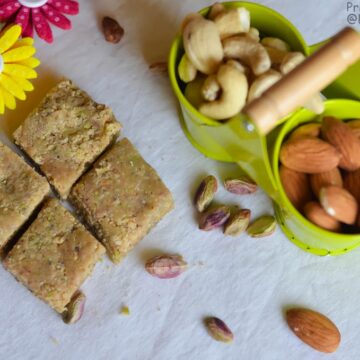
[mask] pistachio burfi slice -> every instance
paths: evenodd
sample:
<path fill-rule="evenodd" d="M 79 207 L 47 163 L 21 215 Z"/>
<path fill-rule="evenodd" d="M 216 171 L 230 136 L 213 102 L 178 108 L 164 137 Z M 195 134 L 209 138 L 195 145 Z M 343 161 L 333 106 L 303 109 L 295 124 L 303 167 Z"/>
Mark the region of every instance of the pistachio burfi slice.
<path fill-rule="evenodd" d="M 2 255 L 4 248 L 8 242 L 13 236 L 28 219 L 36 208 L 50 191 L 50 188 L 46 179 L 38 174 L 19 156 L 5 145 L 0 142 L 0 254 Z"/>
<path fill-rule="evenodd" d="M 92 227 L 107 249 L 109 255 L 113 262 L 118 263 L 173 207 L 172 195 L 153 168 L 144 160 L 128 139 L 123 139 L 106 152 L 94 165 L 92 169 L 82 177 L 72 190 L 69 199 L 78 211 Z"/>
<path fill-rule="evenodd" d="M 110 108 L 95 102 L 83 91 L 78 88 L 69 80 L 64 80 L 48 93 L 37 108 L 29 115 L 25 121 L 14 133 L 15 143 L 24 150 L 31 159 L 37 164 L 61 197 L 66 199 L 72 186 L 92 162 L 116 139 L 119 134 L 121 126 L 116 120 Z"/>
<path fill-rule="evenodd" d="M 6 257 L 4 261 L 5 268 L 13 274 L 17 280 L 23 284 L 39 298 L 47 303 L 58 312 L 62 313 L 74 294 L 91 272 L 95 264 L 105 251 L 104 247 L 55 199 L 49 199 L 45 203 L 37 217 Z"/>

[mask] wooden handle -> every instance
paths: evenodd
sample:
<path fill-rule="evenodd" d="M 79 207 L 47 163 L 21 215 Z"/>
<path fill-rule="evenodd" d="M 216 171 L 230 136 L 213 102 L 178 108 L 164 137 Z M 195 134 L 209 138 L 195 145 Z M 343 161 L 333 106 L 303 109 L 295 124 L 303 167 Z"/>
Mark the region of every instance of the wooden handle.
<path fill-rule="evenodd" d="M 339 33 L 327 44 L 292 71 L 286 75 L 277 83 L 268 90 L 259 98 L 251 102 L 244 108 L 243 113 L 249 117 L 254 123 L 261 134 L 266 134 L 272 130 L 276 125 L 277 121 L 286 116 L 304 104 L 312 96 L 326 87 L 340 75 L 350 66 L 360 59 L 360 34 L 350 28 L 346 28 Z"/>

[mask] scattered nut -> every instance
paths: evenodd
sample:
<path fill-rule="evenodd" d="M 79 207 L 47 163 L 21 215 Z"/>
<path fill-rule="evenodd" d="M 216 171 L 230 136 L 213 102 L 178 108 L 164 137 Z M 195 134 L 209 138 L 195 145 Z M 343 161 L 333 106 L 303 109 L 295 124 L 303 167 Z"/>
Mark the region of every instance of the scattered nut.
<path fill-rule="evenodd" d="M 127 316 L 131 315 L 130 314 L 130 311 L 128 307 L 129 306 L 122 306 L 120 309 L 119 313 L 122 315 Z"/>
<path fill-rule="evenodd" d="M 209 175 L 202 181 L 195 195 L 195 205 L 196 209 L 200 212 L 203 212 L 209 206 L 212 201 L 214 197 L 218 187 L 216 178 L 214 176 L 210 175 Z"/>
<path fill-rule="evenodd" d="M 229 9 L 231 10 L 221 12 L 218 16 L 215 17 L 214 22 L 219 32 L 220 36 L 222 40 L 229 37 L 243 33 L 248 33 L 250 29 L 250 12 L 246 8 L 240 7 L 239 8 Z"/>
<path fill-rule="evenodd" d="M 320 136 L 321 128 L 321 123 L 308 123 L 300 126 L 293 131 L 290 136 L 289 139 L 294 140 L 292 139 L 303 137 L 309 137 L 307 136 L 314 137 L 318 137 Z"/>
<path fill-rule="evenodd" d="M 221 3 L 220 3 L 217 2 L 212 5 L 208 15 L 208 19 L 213 20 L 220 14 L 226 10 L 225 6 Z"/>
<path fill-rule="evenodd" d="M 167 62 L 156 62 L 151 64 L 150 63 L 149 68 L 150 70 L 155 73 L 167 73 L 168 71 L 168 69 Z"/>
<path fill-rule="evenodd" d="M 220 205 L 209 210 L 203 214 L 202 215 L 199 222 L 199 228 L 202 230 L 206 231 L 210 231 L 220 227 L 226 223 L 230 216 L 230 209 L 228 206 Z"/>
<path fill-rule="evenodd" d="M 180 255 L 162 255 L 160 256 L 156 256 L 150 259 L 146 262 L 145 267 L 146 271 L 153 276 L 162 279 L 169 279 L 174 278 L 178 276 L 184 272 L 187 268 L 187 264 Z"/>
<path fill-rule="evenodd" d="M 350 225 L 355 223 L 358 211 L 358 205 L 356 199 L 346 190 L 336 186 L 328 186 L 320 190 L 320 194 L 319 196 L 320 202 L 325 211 L 336 219 L 346 224 Z"/>
<path fill-rule="evenodd" d="M 230 192 L 238 195 L 251 194 L 257 191 L 257 184 L 251 179 L 247 176 L 244 175 L 239 177 L 235 179 L 226 179 L 224 182 L 225 189 Z"/>
<path fill-rule="evenodd" d="M 190 61 L 186 55 L 187 54 L 184 54 L 178 66 L 178 73 L 181 80 L 186 83 L 193 81 L 196 77 L 197 73 L 197 70 Z"/>
<path fill-rule="evenodd" d="M 122 38 L 124 34 L 124 30 L 117 21 L 109 17 L 104 17 L 102 22 L 102 26 L 105 39 L 107 41 L 114 44 L 119 43 Z"/>
<path fill-rule="evenodd" d="M 210 335 L 211 336 L 217 341 L 223 342 L 226 343 L 230 343 L 233 341 L 234 337 L 233 333 L 225 323 L 225 322 L 218 318 L 214 317 L 210 317 L 206 319 L 205 320 L 205 324 Z"/>
<path fill-rule="evenodd" d="M 217 80 L 217 76 L 215 75 L 211 75 L 206 78 L 206 79 L 203 84 L 202 89 L 202 95 L 204 100 L 209 101 L 214 101 L 218 98 L 221 91 L 221 87 Z"/>
<path fill-rule="evenodd" d="M 266 50 L 263 45 L 254 40 L 250 37 L 246 36 L 233 36 L 228 38 L 223 41 L 224 54 L 226 58 L 233 59 L 238 59 L 246 65 L 250 66 L 255 75 L 260 75 L 268 71 L 271 67 L 271 61 L 269 56 Z"/>
<path fill-rule="evenodd" d="M 279 50 L 286 53 L 290 51 L 290 46 L 284 41 L 278 38 L 272 37 L 266 37 L 262 39 L 261 42 L 264 46 Z"/>
<path fill-rule="evenodd" d="M 75 322 L 79 321 L 83 314 L 85 306 L 86 298 L 86 296 L 80 291 L 79 291 L 75 293 L 68 305 L 67 304 L 66 309 L 62 314 L 62 318 L 65 323 L 70 324 L 77 323 Z"/>
<path fill-rule="evenodd" d="M 341 153 L 341 157 L 339 165 L 341 168 L 350 171 L 354 171 L 360 168 L 360 142 L 356 135 L 346 124 L 339 119 L 332 117 L 327 116 L 323 118 L 322 127 L 322 134 L 325 140 L 326 140 L 330 143 Z"/>
<path fill-rule="evenodd" d="M 337 327 L 330 319 L 319 313 L 308 309 L 295 308 L 287 311 L 286 314 L 286 319 L 287 323 L 290 328 L 298 338 L 311 347 L 321 352 L 328 353 L 336 352 L 341 340 L 341 335 Z"/>
<path fill-rule="evenodd" d="M 314 194 L 318 197 L 319 197 L 320 192 L 321 188 L 332 185 L 340 187 L 343 187 L 343 182 L 341 174 L 338 168 L 335 168 L 331 170 L 326 172 L 315 174 L 310 175 L 310 181 L 312 190 Z"/>
<path fill-rule="evenodd" d="M 224 233 L 225 235 L 234 236 L 238 236 L 244 232 L 245 232 L 248 227 L 250 221 L 251 211 L 248 209 L 236 209 L 238 210 L 232 212 L 231 216 L 225 224 L 224 229 Z"/>
<path fill-rule="evenodd" d="M 311 198 L 311 192 L 308 175 L 304 173 L 295 171 L 286 167 L 287 166 L 281 165 L 279 173 L 282 185 L 288 198 L 293 205 L 298 211 L 302 211 L 303 207 Z"/>
<path fill-rule="evenodd" d="M 248 102 L 250 102 L 258 98 L 267 90 L 277 82 L 281 79 L 282 75 L 276 71 L 271 69 L 267 72 L 259 76 L 252 84 L 249 90 L 248 97 Z"/>
<path fill-rule="evenodd" d="M 312 137 L 306 137 L 300 138 L 291 139 L 284 143 L 280 152 L 280 159 L 282 164 L 291 169 L 299 172 L 310 173 L 320 173 L 332 170 L 338 166 L 340 161 L 340 154 L 334 146 L 320 139 Z"/>
<path fill-rule="evenodd" d="M 216 77 L 217 81 L 221 87 L 222 92 L 218 100 L 210 102 L 206 102 L 200 105 L 199 111 L 204 115 L 217 120 L 224 120 L 232 117 L 239 113 L 243 107 L 245 105 L 248 91 L 248 84 L 246 76 L 234 66 L 230 64 L 225 64 L 220 67 Z"/>
<path fill-rule="evenodd" d="M 273 234 L 276 228 L 276 221 L 274 217 L 266 215 L 261 217 L 256 220 L 248 227 L 247 231 L 250 236 L 256 238 L 260 238 L 269 236 Z"/>
<path fill-rule="evenodd" d="M 219 67 L 223 59 L 223 50 L 219 33 L 215 24 L 212 21 L 202 18 L 196 18 L 188 23 L 184 28 L 183 37 L 183 41 L 185 52 L 189 59 L 196 69 L 205 74 L 209 75 L 215 73 Z"/>
<path fill-rule="evenodd" d="M 313 223 L 318 226 L 324 229 L 331 231 L 336 232 L 340 231 L 341 227 L 341 223 L 331 216 L 323 209 L 319 203 L 315 202 L 310 202 L 304 206 L 304 213 L 307 219 L 308 219 Z"/>

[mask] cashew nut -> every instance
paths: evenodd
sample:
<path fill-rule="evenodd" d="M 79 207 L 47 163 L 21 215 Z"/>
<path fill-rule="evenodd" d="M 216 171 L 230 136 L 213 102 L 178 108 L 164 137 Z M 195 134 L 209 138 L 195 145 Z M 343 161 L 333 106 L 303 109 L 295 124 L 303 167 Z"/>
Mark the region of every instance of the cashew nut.
<path fill-rule="evenodd" d="M 200 105 L 199 110 L 204 115 L 214 119 L 221 120 L 227 119 L 232 117 L 239 113 L 245 104 L 248 91 L 248 85 L 246 76 L 242 73 L 234 66 L 230 64 L 223 64 L 220 68 L 217 74 L 217 80 L 220 85 L 222 92 L 220 98 L 212 102 L 204 103 Z"/>
<path fill-rule="evenodd" d="M 203 103 L 203 99 L 201 90 L 205 79 L 204 77 L 200 75 L 201 76 L 197 76 L 195 80 L 187 84 L 184 93 L 186 99 L 196 108 L 197 108 Z"/>
<path fill-rule="evenodd" d="M 252 26 L 249 30 L 248 34 L 246 35 L 248 36 L 257 42 L 261 41 L 260 40 L 260 33 L 258 29 L 253 27 Z"/>
<path fill-rule="evenodd" d="M 203 17 L 198 13 L 189 13 L 184 19 L 180 27 L 181 32 L 183 32 L 186 26 L 192 21 L 196 19 L 199 19 Z"/>
<path fill-rule="evenodd" d="M 217 80 L 217 76 L 215 74 L 208 76 L 204 82 L 201 90 L 202 94 L 204 100 L 209 101 L 215 101 L 218 97 L 220 93 L 221 89 L 220 85 Z"/>
<path fill-rule="evenodd" d="M 221 13 L 225 11 L 226 10 L 225 6 L 221 3 L 216 2 L 216 3 L 213 4 L 208 15 L 208 19 L 213 20 Z"/>
<path fill-rule="evenodd" d="M 290 51 L 290 47 L 287 43 L 282 40 L 278 38 L 270 37 L 266 37 L 262 39 L 261 42 L 264 46 L 279 50 L 284 52 L 288 52 Z"/>
<path fill-rule="evenodd" d="M 234 36 L 224 40 L 223 42 L 224 54 L 226 58 L 234 59 L 238 59 L 246 65 L 250 66 L 252 70 L 255 75 L 260 75 L 264 73 L 270 69 L 271 65 L 271 61 L 269 56 L 266 50 L 262 45 L 251 38 L 247 36 Z"/>
<path fill-rule="evenodd" d="M 178 66 L 178 73 L 181 80 L 186 83 L 193 81 L 195 79 L 197 74 L 197 70 L 187 57 L 186 54 L 184 54 Z"/>
<path fill-rule="evenodd" d="M 289 52 L 283 60 L 280 66 L 280 71 L 284 74 L 288 73 L 294 69 L 299 65 L 306 59 L 305 55 L 300 52 Z M 316 114 L 320 114 L 324 112 L 324 105 L 322 97 L 319 92 L 309 99 L 303 106 Z"/>
<path fill-rule="evenodd" d="M 289 52 L 284 58 L 280 66 L 280 70 L 283 74 L 287 74 L 295 68 L 306 59 L 305 55 L 303 53 L 299 52 Z"/>
<path fill-rule="evenodd" d="M 275 65 L 279 65 L 281 64 L 288 53 L 278 49 L 265 46 L 265 48 L 271 60 L 272 66 Z"/>
<path fill-rule="evenodd" d="M 243 33 L 248 33 L 250 29 L 250 13 L 247 9 L 243 8 L 236 8 L 220 13 L 214 20 L 215 24 L 217 27 L 220 34 L 221 40 L 231 36 Z"/>
<path fill-rule="evenodd" d="M 269 71 L 257 78 L 252 84 L 249 90 L 248 98 L 248 102 L 250 102 L 255 99 L 259 97 L 267 90 L 278 81 L 281 79 L 282 75 L 278 72 L 274 70 L 269 70 Z"/>
<path fill-rule="evenodd" d="M 219 33 L 216 26 L 212 21 L 201 18 L 196 18 L 188 23 L 185 28 L 183 34 L 183 40 L 185 52 L 191 62 L 195 67 L 195 68 L 203 73 L 208 75 L 216 72 L 223 59 L 223 55 L 224 55 Z"/>

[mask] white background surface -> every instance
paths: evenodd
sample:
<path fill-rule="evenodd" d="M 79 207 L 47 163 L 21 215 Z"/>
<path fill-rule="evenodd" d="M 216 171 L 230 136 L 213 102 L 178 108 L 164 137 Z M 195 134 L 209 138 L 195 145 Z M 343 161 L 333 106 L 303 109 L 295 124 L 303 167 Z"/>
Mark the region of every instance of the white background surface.
<path fill-rule="evenodd" d="M 71 78 L 98 101 L 109 104 L 124 127 L 124 133 L 158 171 L 173 193 L 177 208 L 156 227 L 119 266 L 112 265 L 107 258 L 97 266 L 92 278 L 82 287 L 88 298 L 85 316 L 77 325 L 66 326 L 57 314 L 33 296 L 0 267 L 0 359 L 14 360 L 41 359 L 174 360 L 273 360 L 332 359 L 351 360 L 360 358 L 360 249 L 336 258 L 320 258 L 303 252 L 290 243 L 279 230 L 273 237 L 260 240 L 251 239 L 245 235 L 235 239 L 224 237 L 221 232 L 205 233 L 198 231 L 192 201 L 194 188 L 203 175 L 210 173 L 221 179 L 227 174 L 236 174 L 237 167 L 222 165 L 204 157 L 189 145 L 178 123 L 176 103 L 166 76 L 148 71 L 148 64 L 166 59 L 171 42 L 184 15 L 208 5 L 212 1 L 146 0 L 80 0 L 81 14 L 73 19 L 73 31 L 56 33 L 55 43 L 49 46 L 37 40 L 38 56 L 42 61 L 35 92 L 13 112 L 8 112 L 0 124 L 4 132 L 10 133 L 62 75 Z M 296 25 L 310 44 L 324 39 L 346 25 L 346 1 L 332 0 L 271 0 L 259 2 L 278 10 Z M 288 329 L 283 317 L 283 309 L 292 305 L 309 307 L 328 315 L 338 326 L 342 334 L 342 344 L 336 354 L 325 356 L 302 344 Z M 189 263 L 190 269 L 179 278 L 166 281 L 150 277 L 144 270 L 144 260 L 160 252 L 181 253 Z M 213 341 L 206 333 L 202 321 L 207 315 L 215 315 L 225 320 L 235 334 L 235 342 L 229 346 Z M 255 217 L 273 211 L 269 199 L 260 191 L 256 195 L 234 198 L 221 189 L 216 199 L 251 208 Z M 99 20 L 105 14 L 118 19 L 125 29 L 125 36 L 119 45 L 106 44 L 99 29 Z M 119 316 L 118 309 L 127 304 L 132 312 L 129 317 Z"/>

